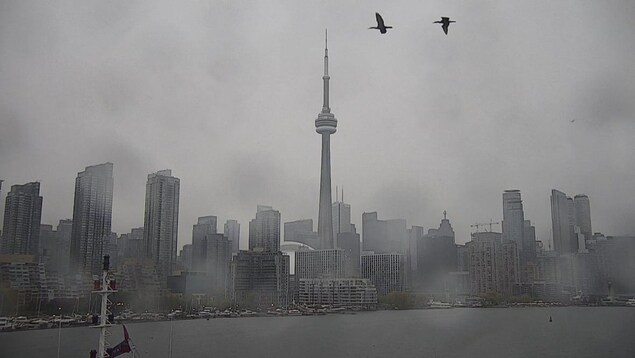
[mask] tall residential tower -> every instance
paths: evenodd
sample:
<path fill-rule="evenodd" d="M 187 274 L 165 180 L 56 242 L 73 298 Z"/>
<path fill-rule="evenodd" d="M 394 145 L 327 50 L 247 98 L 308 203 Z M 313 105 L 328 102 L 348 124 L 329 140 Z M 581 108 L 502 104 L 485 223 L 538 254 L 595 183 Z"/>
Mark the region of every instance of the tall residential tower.
<path fill-rule="evenodd" d="M 78 173 L 75 184 L 75 190 L 70 253 L 72 270 L 78 273 L 97 274 L 101 273 L 103 256 L 107 239 L 111 232 L 113 188 L 113 163 L 105 163 L 97 165 L 86 167 L 85 171 Z"/>
<path fill-rule="evenodd" d="M 316 132 L 322 136 L 321 166 L 320 191 L 318 223 L 318 235 L 320 242 L 321 249 L 333 249 L 335 245 L 333 237 L 332 197 L 331 188 L 330 140 L 330 135 L 336 132 L 337 121 L 329 106 L 329 82 L 330 78 L 328 74 L 328 55 L 327 40 L 326 38 L 325 47 L 323 85 L 323 105 L 322 110 L 315 122 Z"/>
<path fill-rule="evenodd" d="M 168 169 L 149 174 L 147 178 L 144 223 L 144 247 L 146 256 L 161 268 L 163 277 L 171 274 L 176 263 L 179 205 L 180 183 L 179 178 L 173 177 L 171 170 Z"/>
<path fill-rule="evenodd" d="M 257 208 L 256 218 L 251 220 L 249 224 L 249 251 L 259 251 L 276 252 L 280 251 L 280 227 L 281 217 L 280 212 L 269 206 L 258 205 Z"/>
<path fill-rule="evenodd" d="M 21 185 L 13 185 L 6 198 L 3 229 L 4 227 L 4 231 L 0 245 L 0 254 L 29 255 L 37 255 L 39 246 L 42 205 L 43 198 L 39 195 L 40 186 L 40 182 L 32 182 Z"/>
<path fill-rule="evenodd" d="M 588 196 L 584 194 L 574 195 L 574 199 L 575 221 L 576 225 L 580 227 L 580 231 L 584 236 L 586 240 L 590 240 L 593 234 L 591 222 L 590 203 Z"/>
<path fill-rule="evenodd" d="M 503 239 L 511 240 L 516 242 L 518 248 L 522 250 L 524 246 L 523 244 L 524 222 L 525 220 L 520 190 L 505 190 L 503 194 L 503 212 L 502 235 Z"/>
<path fill-rule="evenodd" d="M 560 191 L 553 189 L 551 196 L 551 205 L 552 227 L 554 250 L 561 254 L 575 253 L 578 249 L 578 244 L 574 237 L 574 219 L 573 200 Z"/>

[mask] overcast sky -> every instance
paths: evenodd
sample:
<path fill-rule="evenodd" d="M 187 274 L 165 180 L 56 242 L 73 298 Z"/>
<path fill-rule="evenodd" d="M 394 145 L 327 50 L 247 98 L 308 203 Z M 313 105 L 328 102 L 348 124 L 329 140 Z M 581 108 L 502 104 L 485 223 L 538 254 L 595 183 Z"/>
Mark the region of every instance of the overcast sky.
<path fill-rule="evenodd" d="M 506 189 L 521 189 L 526 218 L 535 222 L 539 241 L 551 238 L 549 194 L 554 187 L 572 196 L 581 192 L 590 196 L 593 228 L 606 234 L 635 234 L 635 3 L 631 1 L 341 1 L 209 1 L 175 2 L 97 1 L 0 1 L 0 179 L 4 179 L 2 203 L 10 185 L 40 180 L 43 199 L 43 224 L 72 217 L 74 178 L 86 166 L 110 161 L 114 163 L 113 232 L 122 233 L 143 225 L 146 174 L 169 167 L 181 181 L 179 246 L 191 242 L 191 229 L 198 216 L 217 215 L 221 223 L 232 217 L 241 222 L 242 247 L 246 247 L 248 224 L 260 203 L 281 210 L 282 222 L 317 217 L 321 142 L 313 123 L 321 108 L 324 28 L 328 27 L 331 83 L 331 107 L 339 122 L 331 141 L 333 187 L 342 186 L 360 232 L 362 211 L 378 211 L 380 219 L 405 218 L 411 226 L 437 227 L 445 209 L 461 243 L 469 240 L 470 224 L 502 218 L 502 192 Z M 394 28 L 384 35 L 367 27 L 375 25 L 375 10 Z M 442 15 L 455 19 L 446 37 L 436 22 Z"/>

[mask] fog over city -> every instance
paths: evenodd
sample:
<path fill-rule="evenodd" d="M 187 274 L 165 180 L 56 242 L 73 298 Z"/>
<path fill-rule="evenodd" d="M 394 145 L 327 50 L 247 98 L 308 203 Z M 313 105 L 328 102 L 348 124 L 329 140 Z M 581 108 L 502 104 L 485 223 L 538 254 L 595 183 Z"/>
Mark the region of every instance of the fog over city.
<path fill-rule="evenodd" d="M 332 182 L 344 189 L 345 201 L 352 206 L 352 220 L 361 230 L 361 213 L 377 210 L 381 219 L 404 218 L 412 225 L 436 228 L 446 209 L 459 244 L 469 240 L 470 224 L 502 219 L 501 196 L 504 189 L 521 189 L 525 215 L 536 227 L 536 240 L 551 240 L 550 192 L 554 187 L 572 196 L 583 192 L 590 197 L 594 230 L 610 235 L 635 234 L 635 167 L 634 163 L 635 111 L 635 1 L 608 1 L 568 1 L 479 2 L 467 1 L 327 1 L 313 2 L 279 1 L 150 2 L 108 1 L 54 2 L 6 1 L 0 2 L 0 178 L 5 180 L 1 193 L 3 200 L 11 185 L 40 180 L 43 203 L 42 223 L 57 225 L 58 220 L 72 217 L 75 176 L 87 166 L 110 161 L 114 164 L 113 232 L 124 233 L 143 225 L 147 174 L 168 168 L 180 179 L 179 246 L 191 242 L 192 226 L 199 216 L 217 215 L 220 223 L 230 218 L 242 223 L 241 248 L 247 247 L 248 221 L 254 217 L 257 204 L 270 205 L 281 212 L 283 222 L 309 218 L 317 222 L 321 139 L 315 132 L 314 120 L 321 109 L 324 27 L 329 31 L 331 109 L 338 120 L 338 129 L 331 139 Z M 393 27 L 385 36 L 367 28 L 375 25 L 375 10 Z M 456 20 L 447 37 L 433 21 L 447 15 Z"/>

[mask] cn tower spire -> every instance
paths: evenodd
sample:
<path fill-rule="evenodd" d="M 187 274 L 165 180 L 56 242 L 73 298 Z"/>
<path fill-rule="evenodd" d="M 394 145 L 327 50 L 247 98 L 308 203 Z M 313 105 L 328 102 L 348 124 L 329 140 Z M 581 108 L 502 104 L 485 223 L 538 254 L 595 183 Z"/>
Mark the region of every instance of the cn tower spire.
<path fill-rule="evenodd" d="M 324 95 L 322 113 L 330 113 L 329 98 L 329 81 L 330 77 L 328 73 L 328 33 L 326 28 L 325 31 L 325 44 L 324 67 L 324 71 L 323 80 L 324 84 L 323 97 Z"/>
<path fill-rule="evenodd" d="M 324 59 L 323 92 L 323 103 L 322 110 L 315 121 L 316 132 L 320 134 L 322 138 L 321 167 L 319 207 L 318 224 L 318 236 L 320 241 L 320 245 L 319 249 L 331 249 L 335 248 L 335 241 L 333 235 L 331 177 L 330 150 L 330 135 L 336 132 L 337 122 L 335 116 L 331 112 L 329 101 L 329 83 L 330 77 L 328 73 L 328 41 L 327 32 L 325 32 L 325 52 Z"/>

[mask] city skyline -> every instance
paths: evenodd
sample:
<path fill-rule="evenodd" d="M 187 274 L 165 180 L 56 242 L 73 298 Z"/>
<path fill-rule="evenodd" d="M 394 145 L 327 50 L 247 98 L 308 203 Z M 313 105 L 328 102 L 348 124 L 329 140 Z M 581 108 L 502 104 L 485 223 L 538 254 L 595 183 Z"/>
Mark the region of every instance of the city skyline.
<path fill-rule="evenodd" d="M 501 218 L 499 195 L 505 189 L 519 189 L 523 194 L 524 213 L 536 228 L 537 241 L 550 237 L 549 191 L 587 194 L 593 202 L 592 214 L 594 230 L 617 235 L 635 232 L 631 216 L 635 203 L 623 193 L 635 191 L 628 154 L 633 131 L 632 114 L 633 82 L 627 79 L 635 51 L 626 37 L 635 26 L 622 7 L 593 4 L 571 8 L 549 3 L 556 11 L 546 14 L 528 3 L 493 7 L 417 5 L 411 15 L 401 6 L 382 4 L 382 15 L 393 24 L 404 24 L 378 41 L 366 28 L 374 8 L 344 3 L 345 10 L 335 21 L 326 5 L 241 8 L 239 3 L 211 13 L 207 8 L 179 6 L 179 22 L 163 22 L 170 12 L 166 7 L 146 14 L 142 7 L 122 9 L 111 18 L 104 14 L 108 31 L 89 26 L 89 9 L 50 13 L 48 18 L 26 6 L 2 12 L 2 23 L 21 37 L 31 34 L 33 41 L 24 44 L 3 31 L 2 64 L 7 69 L 0 84 L 7 94 L 1 98 L 0 164 L 4 198 L 11 185 L 41 180 L 42 223 L 51 224 L 72 217 L 73 175 L 86 166 L 109 161 L 114 163 L 113 231 L 121 234 L 143 224 L 144 182 L 147 174 L 168 166 L 183 180 L 178 248 L 190 241 L 189 225 L 199 216 L 217 215 L 221 223 L 230 218 L 247 225 L 257 204 L 271 205 L 281 212 L 283 222 L 317 217 L 319 143 L 312 128 L 316 102 L 322 97 L 316 77 L 322 68 L 323 27 L 331 32 L 331 91 L 338 100 L 333 110 L 345 120 L 332 147 L 332 184 L 346 186 L 354 224 L 361 228 L 361 213 L 376 211 L 385 219 L 405 218 L 409 224 L 432 228 L 447 209 L 459 243 L 469 240 L 469 224 Z M 442 10 L 450 12 L 460 21 L 451 35 L 439 42 L 439 31 L 420 31 L 422 17 Z M 264 10 L 286 14 L 281 24 L 266 21 L 259 32 L 248 24 Z M 217 21 L 226 25 L 227 37 L 218 39 L 209 24 Z M 618 19 L 610 30 L 593 20 L 598 15 Z M 547 25 L 556 19 L 567 32 L 552 33 Z M 586 37 L 584 46 L 568 40 L 571 33 Z M 214 153 L 208 166 L 194 153 Z M 209 50 L 212 43 L 227 50 L 219 53 Z M 556 16 L 563 11 L 574 11 L 566 20 Z M 13 10 L 24 14 L 20 23 L 11 15 Z M 464 70 L 447 75 L 450 66 Z M 490 17 L 489 26 L 475 19 Z"/>

